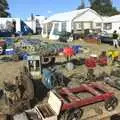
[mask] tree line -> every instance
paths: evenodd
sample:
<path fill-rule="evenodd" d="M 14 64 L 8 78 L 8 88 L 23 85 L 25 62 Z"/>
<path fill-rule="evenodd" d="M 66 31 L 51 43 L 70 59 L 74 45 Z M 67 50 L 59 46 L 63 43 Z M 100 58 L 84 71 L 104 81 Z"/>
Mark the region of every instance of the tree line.
<path fill-rule="evenodd" d="M 90 6 L 90 8 L 94 10 L 98 13 L 103 16 L 110 16 L 118 14 L 120 14 L 120 10 L 119 12 L 116 7 L 113 6 L 112 1 L 113 0 L 89 0 Z M 85 8 L 85 5 L 84 0 L 81 0 L 81 4 L 79 5 L 77 9 L 79 9 L 77 10 L 81 9 Z"/>
<path fill-rule="evenodd" d="M 9 7 L 7 0 L 0 0 L 0 17 L 9 17 L 10 15 L 9 11 L 8 13 Z"/>

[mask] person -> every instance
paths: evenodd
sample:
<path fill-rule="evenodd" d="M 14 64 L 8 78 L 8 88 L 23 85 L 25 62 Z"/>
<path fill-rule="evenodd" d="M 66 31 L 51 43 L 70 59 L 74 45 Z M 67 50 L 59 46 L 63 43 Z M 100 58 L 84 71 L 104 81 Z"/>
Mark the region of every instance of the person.
<path fill-rule="evenodd" d="M 115 48 L 118 48 L 119 46 L 118 39 L 118 35 L 116 29 L 113 33 L 113 44 Z"/>

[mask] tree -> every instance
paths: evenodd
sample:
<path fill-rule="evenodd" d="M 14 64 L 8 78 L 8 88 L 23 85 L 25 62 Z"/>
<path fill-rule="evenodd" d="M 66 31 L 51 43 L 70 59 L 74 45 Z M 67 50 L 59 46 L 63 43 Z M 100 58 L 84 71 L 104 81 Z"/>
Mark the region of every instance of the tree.
<path fill-rule="evenodd" d="M 95 10 L 97 12 L 101 15 L 106 16 L 110 16 L 115 15 L 120 13 L 116 8 L 112 6 L 112 1 L 110 0 L 89 0 L 89 1 L 91 5 L 91 9 Z"/>
<path fill-rule="evenodd" d="M 85 8 L 84 0 L 81 0 L 81 4 L 77 7 L 77 10 Z"/>
<path fill-rule="evenodd" d="M 7 10 L 9 9 L 8 4 L 6 0 L 0 0 L 0 17 L 6 17 L 10 16 L 10 12 L 9 14 Z"/>

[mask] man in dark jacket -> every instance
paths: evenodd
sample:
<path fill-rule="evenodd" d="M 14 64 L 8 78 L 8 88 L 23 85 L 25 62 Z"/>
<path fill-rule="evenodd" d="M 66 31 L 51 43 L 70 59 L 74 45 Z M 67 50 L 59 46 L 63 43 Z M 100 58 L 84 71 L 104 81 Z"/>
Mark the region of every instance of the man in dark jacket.
<path fill-rule="evenodd" d="M 114 31 L 113 34 L 113 44 L 115 48 L 119 48 L 118 37 L 117 31 Z"/>

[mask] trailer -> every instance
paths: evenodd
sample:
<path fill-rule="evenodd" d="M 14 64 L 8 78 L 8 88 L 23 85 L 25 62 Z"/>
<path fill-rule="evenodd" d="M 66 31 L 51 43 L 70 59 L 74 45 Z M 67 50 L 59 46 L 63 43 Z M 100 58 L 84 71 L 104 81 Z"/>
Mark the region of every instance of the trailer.
<path fill-rule="evenodd" d="M 83 84 L 78 87 L 72 88 L 64 88 L 60 89 L 56 92 L 50 92 L 50 97 L 49 95 L 48 103 L 46 104 L 39 105 L 35 107 L 35 109 L 38 115 L 41 120 L 74 120 L 72 119 L 78 120 L 82 117 L 83 111 L 82 112 L 82 107 L 97 103 L 97 102 L 101 102 L 104 101 L 105 103 L 105 108 L 107 111 L 111 111 L 115 109 L 118 104 L 118 101 L 116 97 L 115 97 L 113 92 L 109 92 L 105 90 L 101 84 L 96 83 L 92 82 L 94 83 L 87 84 Z M 78 96 L 77 97 L 77 93 L 84 93 L 87 92 L 91 94 L 93 96 L 82 99 Z"/>

